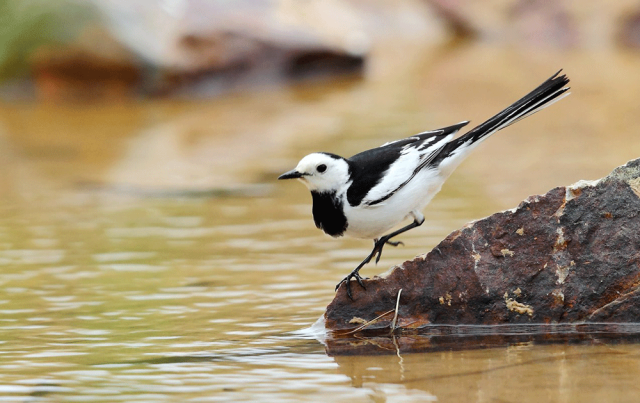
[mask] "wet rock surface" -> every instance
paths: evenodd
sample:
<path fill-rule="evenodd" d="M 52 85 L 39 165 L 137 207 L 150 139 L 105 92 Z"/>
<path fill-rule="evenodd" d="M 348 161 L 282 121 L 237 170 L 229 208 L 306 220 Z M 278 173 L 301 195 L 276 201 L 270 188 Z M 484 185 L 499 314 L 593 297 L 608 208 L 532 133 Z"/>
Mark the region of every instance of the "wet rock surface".
<path fill-rule="evenodd" d="M 546 324 L 488 325 L 483 326 L 473 325 L 448 326 L 444 325 L 433 325 L 423 328 L 419 332 L 397 331 L 392 334 L 387 330 L 370 332 L 365 336 L 354 334 L 343 335 L 326 339 L 327 353 L 332 356 L 400 354 L 407 353 L 426 353 L 444 351 L 458 351 L 505 347 L 509 345 L 542 345 L 546 344 L 577 345 L 619 345 L 640 343 L 640 325 L 636 323 L 631 324 L 611 323 L 584 323 L 580 324 Z"/>
<path fill-rule="evenodd" d="M 348 300 L 343 284 L 325 312 L 325 326 L 336 337 L 358 334 L 388 335 L 394 319 L 398 294 L 401 289 L 394 334 L 418 333 L 436 325 L 507 325 L 530 324 L 620 323 L 640 322 L 640 161 L 636 159 L 616 169 L 609 176 L 597 181 L 581 181 L 569 187 L 558 187 L 541 196 L 531 196 L 515 209 L 499 213 L 472 223 L 452 233 L 428 254 L 406 262 L 382 276 L 366 280 L 366 291 L 357 286 L 352 287 L 355 301 Z"/>

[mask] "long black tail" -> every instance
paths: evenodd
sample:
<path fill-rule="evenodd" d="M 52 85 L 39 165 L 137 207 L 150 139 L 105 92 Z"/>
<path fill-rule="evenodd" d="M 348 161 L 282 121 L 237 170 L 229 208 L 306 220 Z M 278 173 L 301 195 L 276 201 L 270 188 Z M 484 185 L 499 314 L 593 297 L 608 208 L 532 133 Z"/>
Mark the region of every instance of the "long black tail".
<path fill-rule="evenodd" d="M 528 94 L 510 106 L 486 121 L 458 138 L 453 140 L 446 145 L 438 155 L 432 164 L 436 164 L 450 156 L 460 147 L 467 148 L 490 135 L 550 105 L 568 94 L 567 92 L 570 88 L 565 86 L 569 83 L 569 79 L 564 74 L 559 77 L 561 70 Z"/>

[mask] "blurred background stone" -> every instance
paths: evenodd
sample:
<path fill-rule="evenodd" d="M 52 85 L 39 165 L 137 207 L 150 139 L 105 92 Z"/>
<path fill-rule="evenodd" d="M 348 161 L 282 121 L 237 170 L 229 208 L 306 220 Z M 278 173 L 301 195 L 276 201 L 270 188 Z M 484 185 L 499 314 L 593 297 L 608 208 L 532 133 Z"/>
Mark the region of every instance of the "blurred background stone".
<path fill-rule="evenodd" d="M 132 2 L 121 0 L 66 1 L 53 3 L 40 0 L 0 0 L 0 95 L 7 99 L 26 98 L 85 100 L 119 97 L 155 96 L 210 97 L 223 93 L 286 83 L 295 80 L 348 74 L 369 75 L 367 60 L 394 56 L 392 49 L 409 51 L 418 43 L 439 52 L 441 47 L 458 40 L 473 41 L 533 48 L 588 48 L 637 47 L 637 3 L 627 0 L 604 5 L 597 1 L 573 2 L 566 0 L 555 2 L 531 0 L 487 0 L 480 2 L 457 0 L 345 1 L 243 0 L 234 2 L 195 0 L 147 0 Z"/>

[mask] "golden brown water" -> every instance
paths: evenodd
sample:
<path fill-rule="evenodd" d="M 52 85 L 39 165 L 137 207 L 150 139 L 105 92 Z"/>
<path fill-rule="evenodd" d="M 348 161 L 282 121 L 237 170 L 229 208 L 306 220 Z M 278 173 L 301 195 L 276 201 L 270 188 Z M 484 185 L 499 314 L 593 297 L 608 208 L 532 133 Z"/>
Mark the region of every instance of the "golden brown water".
<path fill-rule="evenodd" d="M 511 103 L 563 66 L 572 80 L 572 96 L 488 140 L 456 172 L 425 212 L 426 224 L 403 237 L 406 247 L 388 249 L 378 266 L 366 266 L 362 273 L 371 276 L 433 247 L 450 232 L 469 221 L 512 206 L 529 195 L 584 179 L 598 178 L 640 154 L 639 127 L 640 55 L 557 51 L 539 54 L 473 46 L 450 50 L 404 49 L 402 64 L 392 48 L 389 57 L 372 59 L 364 79 L 349 79 L 277 89 L 269 88 L 206 102 L 144 102 L 119 105 L 2 105 L 0 114 L 0 401 L 349 401 L 532 402 L 637 401 L 640 356 L 637 344 L 612 344 L 607 340 L 590 345 L 519 343 L 484 349 L 367 357 L 331 357 L 307 329 L 320 317 L 333 295 L 333 286 L 369 252 L 370 242 L 326 237 L 312 225 L 309 193 L 298 183 L 276 183 L 275 178 L 309 152 L 323 150 L 348 155 L 399 137 L 469 119 L 476 124 Z"/>

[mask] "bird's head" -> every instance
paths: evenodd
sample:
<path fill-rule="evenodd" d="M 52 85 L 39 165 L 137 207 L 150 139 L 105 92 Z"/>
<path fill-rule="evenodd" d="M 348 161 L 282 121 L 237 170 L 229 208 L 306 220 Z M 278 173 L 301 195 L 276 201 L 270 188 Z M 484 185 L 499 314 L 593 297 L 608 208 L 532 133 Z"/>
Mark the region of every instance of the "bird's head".
<path fill-rule="evenodd" d="M 327 153 L 312 153 L 303 158 L 294 169 L 281 175 L 278 179 L 300 179 L 311 191 L 324 192 L 329 192 L 338 191 L 348 184 L 350 178 L 349 171 L 349 165 L 345 159 L 336 155 Z"/>

